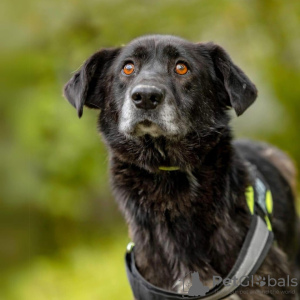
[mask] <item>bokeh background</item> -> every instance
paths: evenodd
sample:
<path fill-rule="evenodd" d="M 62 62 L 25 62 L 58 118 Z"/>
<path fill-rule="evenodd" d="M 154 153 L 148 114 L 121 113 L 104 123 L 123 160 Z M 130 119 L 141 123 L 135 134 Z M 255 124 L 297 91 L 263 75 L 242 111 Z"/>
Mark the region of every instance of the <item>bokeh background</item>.
<path fill-rule="evenodd" d="M 178 35 L 192 41 L 213 41 L 224 46 L 237 64 L 241 66 L 259 88 L 259 99 L 241 118 L 234 118 L 232 125 L 236 135 L 269 141 L 288 152 L 299 167 L 300 163 L 300 1 L 222 0 L 159 0 L 145 1 L 105 0 L 51 0 L 5 0 L 0 3 L 1 34 L 0 79 L 0 135 L 1 139 L 0 160 L 0 300 L 71 300 L 131 299 L 131 294 L 124 270 L 123 257 L 128 240 L 127 229 L 110 192 L 108 173 L 108 155 L 96 129 L 97 112 L 86 109 L 81 120 L 77 118 L 76 111 L 62 97 L 62 86 L 80 66 L 88 56 L 101 47 L 119 46 L 140 35 L 154 33 L 164 33 Z"/>

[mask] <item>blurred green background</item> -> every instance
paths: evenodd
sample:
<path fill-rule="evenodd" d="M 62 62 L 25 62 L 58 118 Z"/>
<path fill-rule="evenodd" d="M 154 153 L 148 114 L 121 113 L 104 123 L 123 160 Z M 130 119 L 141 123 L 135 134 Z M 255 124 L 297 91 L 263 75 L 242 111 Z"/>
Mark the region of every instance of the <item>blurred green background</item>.
<path fill-rule="evenodd" d="M 128 239 L 126 226 L 110 193 L 107 164 L 108 155 L 96 129 L 97 112 L 86 109 L 81 120 L 77 118 L 76 111 L 62 97 L 62 86 L 88 56 L 101 47 L 121 45 L 142 34 L 163 33 L 178 35 L 193 41 L 213 41 L 224 46 L 237 64 L 241 66 L 259 88 L 259 99 L 240 119 L 234 118 L 233 125 L 236 135 L 269 141 L 285 150 L 292 156 L 299 167 L 300 163 L 300 33 L 300 1 L 188 0 L 184 1 L 172 0 L 158 1 L 90 0 L 80 1 L 9 0 L 0 2 L 1 31 L 0 82 L 0 133 L 1 139 L 0 158 L 0 300 L 66 300 L 131 299 L 131 293 L 126 278 L 123 263 L 123 257 Z"/>

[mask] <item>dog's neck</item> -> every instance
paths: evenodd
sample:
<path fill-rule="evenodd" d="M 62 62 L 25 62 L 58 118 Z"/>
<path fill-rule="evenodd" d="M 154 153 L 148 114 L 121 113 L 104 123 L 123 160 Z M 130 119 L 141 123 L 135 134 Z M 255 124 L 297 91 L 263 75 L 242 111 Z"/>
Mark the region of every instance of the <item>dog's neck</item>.
<path fill-rule="evenodd" d="M 135 249 L 137 264 L 142 274 L 154 284 L 167 288 L 171 288 L 175 281 L 189 271 L 197 271 L 202 279 L 209 278 L 217 274 L 226 275 L 234 263 L 247 229 L 248 217 L 244 201 L 244 192 L 247 182 L 247 176 L 243 165 L 231 145 L 230 135 L 223 135 L 214 147 L 199 157 L 199 164 L 195 164 L 195 168 L 185 171 L 163 171 L 154 173 L 134 165 L 122 162 L 115 157 L 112 158 L 113 185 L 117 200 L 123 212 L 128 223 L 131 237 L 136 245 Z M 237 218 L 236 213 L 237 209 L 239 213 Z"/>

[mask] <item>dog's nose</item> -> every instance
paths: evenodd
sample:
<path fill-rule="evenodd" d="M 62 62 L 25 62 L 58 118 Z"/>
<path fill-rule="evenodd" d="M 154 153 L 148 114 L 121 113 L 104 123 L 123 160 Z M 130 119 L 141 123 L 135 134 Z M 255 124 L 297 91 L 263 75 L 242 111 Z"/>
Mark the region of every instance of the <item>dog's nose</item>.
<path fill-rule="evenodd" d="M 155 109 L 163 100 L 164 96 L 164 94 L 162 90 L 155 86 L 137 85 L 132 91 L 131 96 L 132 100 L 137 108 L 149 110 L 151 109 Z"/>

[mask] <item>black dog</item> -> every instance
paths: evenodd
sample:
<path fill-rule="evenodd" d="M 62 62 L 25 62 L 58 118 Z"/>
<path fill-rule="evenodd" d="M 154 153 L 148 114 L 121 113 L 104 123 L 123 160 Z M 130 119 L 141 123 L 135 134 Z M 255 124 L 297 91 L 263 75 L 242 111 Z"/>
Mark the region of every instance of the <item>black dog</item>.
<path fill-rule="evenodd" d="M 274 210 L 272 224 L 276 241 L 256 275 L 262 277 L 270 275 L 274 278 L 294 277 L 296 270 L 297 243 L 296 216 L 294 201 L 295 168 L 289 158 L 276 148 L 266 144 L 247 141 L 233 142 L 229 125 L 228 109 L 233 108 L 237 115 L 241 115 L 256 99 L 257 93 L 256 87 L 220 46 L 210 43 L 195 44 L 173 36 L 154 35 L 139 38 L 122 48 L 104 49 L 91 56 L 65 86 L 64 95 L 77 110 L 80 118 L 83 112 L 83 106 L 100 109 L 99 127 L 110 152 L 111 177 L 115 196 L 128 224 L 131 238 L 135 244 L 136 264 L 141 274 L 154 285 L 177 292 L 181 291 L 177 283 L 187 272 L 198 272 L 202 282 L 208 283 L 214 275 L 226 276 L 236 260 L 248 230 L 251 217 L 245 199 L 245 191 L 251 182 L 247 162 L 254 164 L 269 184 L 274 200 Z M 262 293 L 250 294 L 255 287 L 242 288 L 232 299 L 297 299 L 288 287 L 275 286 L 276 290 L 292 293 L 267 294 L 268 286 L 257 287 Z"/>

